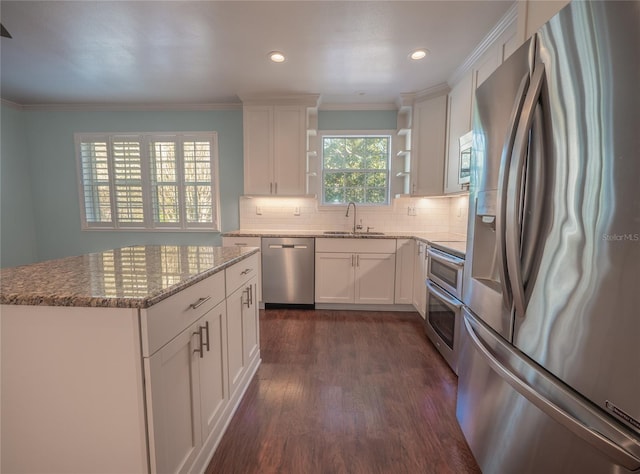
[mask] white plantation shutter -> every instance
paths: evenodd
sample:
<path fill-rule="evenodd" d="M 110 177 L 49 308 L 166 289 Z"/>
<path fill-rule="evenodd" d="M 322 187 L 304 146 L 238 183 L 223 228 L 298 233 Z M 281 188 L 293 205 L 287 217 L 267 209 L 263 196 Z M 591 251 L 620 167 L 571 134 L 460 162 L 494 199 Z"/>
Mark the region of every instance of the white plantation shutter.
<path fill-rule="evenodd" d="M 123 225 L 144 223 L 143 181 L 142 172 L 142 163 L 140 138 L 131 138 L 125 139 L 115 138 L 112 142 L 112 158 L 114 171 L 113 175 L 116 213 L 118 222 Z"/>
<path fill-rule="evenodd" d="M 92 223 L 101 223 L 110 222 L 112 218 L 111 209 L 111 194 L 109 184 L 109 171 L 107 153 L 109 143 L 105 140 L 97 140 L 93 142 L 81 143 L 82 175 L 82 180 L 84 184 L 84 191 L 83 195 L 85 204 L 86 216 L 86 221 Z"/>
<path fill-rule="evenodd" d="M 129 135 L 76 134 L 76 147 L 78 155 L 80 190 L 81 189 L 83 227 L 90 229 L 105 228 L 109 229 L 126 228 L 157 230 L 219 230 L 217 135 L 213 133 L 155 134 Z"/>

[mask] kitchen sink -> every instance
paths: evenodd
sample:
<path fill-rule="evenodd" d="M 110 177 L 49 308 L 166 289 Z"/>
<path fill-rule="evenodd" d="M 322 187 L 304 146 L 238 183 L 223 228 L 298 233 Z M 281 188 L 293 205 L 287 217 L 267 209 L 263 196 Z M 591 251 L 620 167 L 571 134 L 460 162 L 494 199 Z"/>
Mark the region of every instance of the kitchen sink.
<path fill-rule="evenodd" d="M 371 231 L 367 232 L 358 232 L 355 234 L 353 232 L 345 231 L 324 231 L 324 234 L 328 235 L 357 235 L 355 236 L 360 235 L 366 236 L 368 235 L 373 236 L 377 236 L 384 235 L 384 233 L 382 232 L 375 232 Z"/>

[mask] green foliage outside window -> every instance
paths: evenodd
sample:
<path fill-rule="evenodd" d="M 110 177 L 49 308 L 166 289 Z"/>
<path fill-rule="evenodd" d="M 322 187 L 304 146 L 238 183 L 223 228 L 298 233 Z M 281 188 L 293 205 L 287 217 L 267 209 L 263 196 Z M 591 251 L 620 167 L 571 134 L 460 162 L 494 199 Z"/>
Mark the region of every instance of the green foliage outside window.
<path fill-rule="evenodd" d="M 389 161 L 391 140 L 389 136 L 324 136 L 322 142 L 323 170 L 323 204 L 345 204 L 351 201 L 361 204 L 383 205 L 389 203 Z"/>

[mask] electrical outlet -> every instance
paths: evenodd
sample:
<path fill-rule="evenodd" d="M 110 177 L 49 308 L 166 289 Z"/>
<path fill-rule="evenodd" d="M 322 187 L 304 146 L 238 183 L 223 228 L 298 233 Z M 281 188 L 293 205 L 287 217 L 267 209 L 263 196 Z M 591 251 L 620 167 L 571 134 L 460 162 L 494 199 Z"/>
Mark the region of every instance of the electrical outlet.
<path fill-rule="evenodd" d="M 258 206 L 256 206 L 256 215 L 262 215 L 263 211 L 262 213 L 262 207 Z"/>
<path fill-rule="evenodd" d="M 294 216 L 300 216 L 300 206 L 299 208 L 298 206 L 294 208 Z"/>
<path fill-rule="evenodd" d="M 409 206 L 408 209 L 408 215 L 411 216 L 416 216 L 416 208 L 413 206 Z"/>

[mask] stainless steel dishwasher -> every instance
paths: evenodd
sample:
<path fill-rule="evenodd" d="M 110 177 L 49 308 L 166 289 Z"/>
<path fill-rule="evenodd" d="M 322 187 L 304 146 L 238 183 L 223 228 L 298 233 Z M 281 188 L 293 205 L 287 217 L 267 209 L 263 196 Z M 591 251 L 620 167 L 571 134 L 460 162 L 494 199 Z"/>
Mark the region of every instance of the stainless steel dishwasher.
<path fill-rule="evenodd" d="M 315 238 L 262 238 L 261 248 L 262 254 L 262 297 L 266 307 L 270 305 L 314 305 L 314 296 L 315 274 L 314 268 L 315 260 Z"/>

